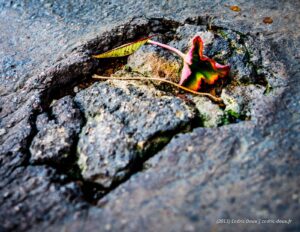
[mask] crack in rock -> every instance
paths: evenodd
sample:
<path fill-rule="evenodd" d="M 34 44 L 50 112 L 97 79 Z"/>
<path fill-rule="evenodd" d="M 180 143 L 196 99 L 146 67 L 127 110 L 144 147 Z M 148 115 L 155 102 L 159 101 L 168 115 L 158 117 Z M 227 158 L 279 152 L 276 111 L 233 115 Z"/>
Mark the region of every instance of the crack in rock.
<path fill-rule="evenodd" d="M 264 98 L 267 91 L 266 85 L 277 86 L 281 78 L 274 78 L 273 69 L 266 58 L 268 49 L 260 39 L 221 27 L 213 27 L 208 32 L 210 19 L 206 17 L 188 18 L 183 24 L 172 20 L 158 19 L 134 18 L 129 22 L 112 29 L 91 40 L 84 42 L 60 57 L 43 72 L 30 78 L 26 83 L 24 77 L 16 88 L 17 94 L 9 94 L 8 89 L 1 95 L 0 120 L 1 165 L 0 176 L 4 179 L 0 186 L 1 191 L 8 190 L 2 207 L 9 210 L 10 217 L 22 220 L 20 226 L 14 221 L 6 220 L 5 228 L 16 229 L 24 229 L 42 219 L 38 215 L 45 214 L 52 222 L 81 208 L 72 200 L 88 201 L 92 203 L 125 181 L 136 172 L 142 170 L 145 161 L 159 151 L 177 134 L 199 126 L 212 127 L 223 125 L 251 118 L 259 117 L 259 112 L 264 110 L 256 101 Z M 174 56 L 156 48 L 144 47 L 127 59 L 117 59 L 115 63 L 108 60 L 98 61 L 90 58 L 91 54 L 102 52 L 130 41 L 157 33 L 157 39 L 186 51 L 188 42 L 195 33 L 200 33 L 206 43 L 205 54 L 222 63 L 232 63 L 231 81 L 220 84 L 214 91 L 224 99 L 226 106 L 225 110 L 213 104 L 209 100 L 189 95 L 179 98 L 165 92 L 172 92 L 179 96 L 178 92 L 168 86 L 147 83 L 112 81 L 92 84 L 91 78 L 92 74 L 122 75 L 125 71 L 115 72 L 125 64 L 131 70 L 124 73 L 139 72 L 146 76 L 156 75 L 177 80 L 181 64 Z M 41 207 L 31 204 L 36 201 L 42 202 L 44 194 L 49 192 L 49 196 L 45 198 L 45 206 Z M 66 189 L 71 189 L 72 194 L 62 197 L 59 193 L 64 193 Z M 80 172 L 72 173 L 72 168 L 80 166 Z M 17 194 L 19 185 L 26 190 Z M 55 178 L 58 172 L 64 173 L 59 178 Z M 80 84 L 85 86 L 74 89 Z M 27 185 L 33 188 L 27 190 Z M 30 223 L 25 223 L 28 217 Z M 60 212 L 65 207 L 66 211 Z"/>
<path fill-rule="evenodd" d="M 134 171 L 136 165 L 141 165 L 142 161 L 148 158 L 157 152 L 157 148 L 161 147 L 167 143 L 174 134 L 174 131 L 181 131 L 190 127 L 192 122 L 195 118 L 195 112 L 182 100 L 178 98 L 167 96 L 162 92 L 157 90 L 152 86 L 141 85 L 131 82 L 113 81 L 115 82 L 97 83 L 81 92 L 76 95 L 75 100 L 85 114 L 87 121 L 80 135 L 78 146 L 78 151 L 79 157 L 78 164 L 82 171 L 82 175 L 85 180 L 92 181 L 100 184 L 106 188 L 110 188 L 115 184 L 124 180 Z"/>
<path fill-rule="evenodd" d="M 48 117 L 46 113 L 38 115 L 36 124 L 37 124 L 38 133 L 34 138 L 30 147 L 31 157 L 31 162 L 37 164 L 49 164 L 62 165 L 67 163 L 75 157 L 71 157 L 71 150 L 77 135 L 80 132 L 82 124 L 82 120 L 80 111 L 76 107 L 73 100 L 70 96 L 66 96 L 54 102 L 51 107 L 51 113 L 52 119 Z"/>
<path fill-rule="evenodd" d="M 127 179 L 134 173 L 142 168 L 144 161 L 153 155 L 165 145 L 177 133 L 196 126 L 213 127 L 239 121 L 252 117 L 249 113 L 249 106 L 259 95 L 263 96 L 263 88 L 253 85 L 257 83 L 266 84 L 258 78 L 264 78 L 265 69 L 261 64 L 261 55 L 254 46 L 257 41 L 240 33 L 223 28 L 216 28 L 211 31 L 207 31 L 207 19 L 183 24 L 172 21 L 157 19 L 146 20 L 134 19 L 128 24 L 119 27 L 88 43 L 81 48 L 86 55 L 102 48 L 106 50 L 115 43 L 127 41 L 129 37 L 123 34 L 121 39 L 113 36 L 121 33 L 120 31 L 136 29 L 136 36 L 142 32 L 138 29 L 143 25 L 149 28 L 142 33 L 159 32 L 157 39 L 171 44 L 186 53 L 190 39 L 196 34 L 200 34 L 206 44 L 204 53 L 220 62 L 232 64 L 231 77 L 235 80 L 222 90 L 222 84 L 216 90 L 224 98 L 226 106 L 225 110 L 204 98 L 188 95 L 186 103 L 182 102 L 177 104 L 189 104 L 185 110 L 174 113 L 171 108 L 175 105 L 167 105 L 180 100 L 169 96 L 166 102 L 158 100 L 167 93 L 159 92 L 159 98 L 151 85 L 147 88 L 134 82 L 128 86 L 118 83 L 100 84 L 105 88 L 101 90 L 98 83 L 87 89 L 78 87 L 73 93 L 71 87 L 64 93 L 59 86 L 74 82 L 71 86 L 75 86 L 78 81 L 72 77 L 74 71 L 68 73 L 72 66 L 80 72 L 75 75 L 91 76 L 93 72 L 120 75 L 137 72 L 147 76 L 156 75 L 177 80 L 182 64 L 180 60 L 163 50 L 149 46 L 144 47 L 129 57 L 125 70 L 117 72 L 119 58 L 115 62 L 95 61 L 85 58 L 80 62 L 81 55 L 77 56 L 75 63 L 67 61 L 67 68 L 61 71 L 54 69 L 48 74 L 43 74 L 52 78 L 41 78 L 48 87 L 42 92 L 45 96 L 44 104 L 49 105 L 55 97 L 61 98 L 51 106 L 52 112 L 39 115 L 37 119 L 38 134 L 34 138 L 30 148 L 32 155 L 30 163 L 55 165 L 57 169 L 64 164 L 77 165 L 81 168 L 81 174 L 77 173 L 76 178 L 82 174 L 83 183 L 92 183 L 95 195 L 103 191 L 102 187 L 107 188 L 106 192 Z M 155 119 L 161 123 L 159 128 L 151 117 L 156 117 L 155 112 L 143 115 L 152 108 L 157 100 L 163 107 L 158 109 L 166 116 L 168 109 L 171 113 L 168 117 Z M 80 135 L 78 134 L 83 124 L 71 97 L 61 97 L 69 93 L 75 95 L 76 104 L 81 105 L 81 111 L 85 114 L 87 121 Z M 173 122 L 174 116 L 183 115 L 189 112 L 191 116 Z M 155 87 L 165 91 L 174 91 L 162 85 Z M 252 88 L 235 83 L 245 83 L 245 78 Z M 149 93 L 153 95 L 146 100 L 142 96 Z M 257 75 L 256 68 L 261 67 L 261 76 Z M 143 112 L 135 112 L 133 108 L 145 110 Z M 60 76 L 66 73 L 67 78 L 61 80 Z M 79 71 L 81 66 L 86 67 L 85 71 Z M 136 94 L 141 88 L 146 90 Z M 59 94 L 53 94 L 60 88 Z M 165 113 L 162 108 L 168 106 Z M 74 141 L 79 139 L 78 145 Z M 75 53 L 81 50 L 76 48 Z M 77 155 L 79 159 L 75 164 Z M 189 101 L 195 106 L 190 106 Z M 256 91 L 258 95 L 252 95 Z"/>
<path fill-rule="evenodd" d="M 82 199 L 82 194 L 79 187 L 76 183 L 66 181 L 66 176 L 57 174 L 56 170 L 50 167 L 41 166 L 17 167 L 8 178 L 10 181 L 10 185 L 3 189 L 2 196 L 0 200 L 1 207 L 5 209 L 0 211 L 1 224 L 0 229 L 2 231 L 27 231 L 30 227 L 38 222 L 43 222 L 47 221 L 53 223 L 68 215 L 78 216 L 83 214 L 87 204 Z M 11 220 L 2 220 L 7 217 Z M 45 192 L 49 196 L 45 198 Z"/>
<path fill-rule="evenodd" d="M 222 64 L 231 64 L 230 76 L 226 79 L 220 80 L 212 87 L 208 86 L 204 86 L 203 90 L 211 92 L 221 97 L 224 101 L 226 107 L 219 107 L 206 98 L 186 94 L 188 100 L 194 103 L 202 121 L 199 125 L 206 127 L 215 127 L 238 122 L 245 120 L 250 120 L 252 116 L 257 117 L 253 109 L 259 100 L 271 92 L 273 87 L 277 86 L 283 82 L 279 75 L 275 76 L 276 69 L 272 67 L 266 54 L 270 48 L 264 41 L 249 35 L 225 28 L 217 27 L 208 31 L 208 26 L 200 24 L 203 20 L 197 20 L 198 23 L 179 25 L 176 29 L 173 39 L 169 40 L 168 44 L 184 52 L 188 52 L 190 40 L 196 35 L 200 35 L 204 42 L 204 54 Z M 129 57 L 125 72 L 118 72 L 114 75 L 119 76 L 125 75 L 134 76 L 137 72 L 144 76 L 159 76 L 175 82 L 178 82 L 182 65 L 182 60 L 162 48 L 154 47 L 149 45 L 143 47 Z M 170 86 L 168 87 L 164 84 L 157 84 L 156 88 L 166 91 L 174 91 Z M 260 52 L 263 45 L 265 52 Z M 158 41 L 162 38 L 157 37 Z"/>

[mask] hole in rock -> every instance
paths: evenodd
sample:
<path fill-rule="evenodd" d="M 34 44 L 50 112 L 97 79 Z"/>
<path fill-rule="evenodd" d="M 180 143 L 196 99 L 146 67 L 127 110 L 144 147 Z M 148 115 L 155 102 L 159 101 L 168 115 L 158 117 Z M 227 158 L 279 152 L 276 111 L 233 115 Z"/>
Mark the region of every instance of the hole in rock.
<path fill-rule="evenodd" d="M 77 174 L 73 175 L 71 170 L 58 169 L 68 175 L 74 181 L 80 180 L 83 194 L 88 202 L 94 203 L 143 168 L 143 163 L 163 148 L 177 133 L 189 131 L 196 127 L 207 127 L 212 128 L 251 119 L 252 108 L 258 100 L 264 97 L 270 81 L 273 77 L 262 63 L 263 58 L 261 52 L 257 47 L 257 38 L 230 29 L 207 25 L 207 19 L 196 20 L 190 19 L 183 24 L 162 19 L 152 19 L 145 22 L 132 22 L 108 32 L 89 42 L 81 50 L 90 57 L 86 61 L 89 68 L 87 73 L 80 72 L 64 86 L 52 86 L 51 90 L 46 93 L 49 107 L 53 99 L 60 99 L 69 94 L 75 103 L 74 108 L 80 109 L 84 122 L 76 133 L 70 152 L 73 162 L 70 167 L 74 166 Z M 183 63 L 180 58 L 166 50 L 150 45 L 146 45 L 130 56 L 122 58 L 97 60 L 90 58 L 91 54 L 97 54 L 129 42 L 148 36 L 155 35 L 153 39 L 170 45 L 184 52 L 188 52 L 190 40 L 197 34 L 201 36 L 205 44 L 204 54 L 222 64 L 231 64 L 231 70 L 228 78 L 219 80 L 214 86 L 203 86 L 203 91 L 208 92 L 223 99 L 225 104 L 222 108 L 207 98 L 186 93 L 167 84 L 150 81 L 119 81 L 124 84 L 114 84 L 107 82 L 96 84 L 92 78 L 93 74 L 118 77 L 145 77 L 158 76 L 178 83 Z M 167 122 L 163 127 L 152 127 L 145 122 L 153 120 L 149 117 L 140 117 L 143 112 L 150 111 L 153 118 L 157 117 L 155 110 L 161 110 L 161 114 L 169 114 L 169 111 L 156 108 L 148 108 L 144 106 L 153 102 L 157 105 L 166 103 L 160 99 L 166 98 L 177 108 L 177 98 L 196 112 L 196 116 L 189 122 L 186 118 L 188 114 L 180 108 L 174 114 L 180 119 L 171 128 L 172 122 L 166 116 L 162 117 L 159 122 L 154 120 L 152 124 L 163 122 Z M 137 107 L 142 112 L 130 117 Z M 111 140 L 112 134 L 108 134 L 110 130 L 115 132 L 115 140 Z M 81 70 L 82 64 L 77 64 L 74 70 Z M 144 120 L 146 125 L 141 126 L 137 123 Z M 170 103 L 167 108 L 173 113 Z M 142 130 L 150 130 L 149 134 Z M 97 144 L 100 139 L 102 144 Z M 96 143 L 93 148 L 92 143 Z"/>

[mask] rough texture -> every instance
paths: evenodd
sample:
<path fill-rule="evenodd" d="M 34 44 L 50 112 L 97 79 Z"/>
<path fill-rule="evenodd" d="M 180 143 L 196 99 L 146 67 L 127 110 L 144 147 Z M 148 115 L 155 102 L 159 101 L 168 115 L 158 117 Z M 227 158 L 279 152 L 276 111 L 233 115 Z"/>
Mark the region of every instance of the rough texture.
<path fill-rule="evenodd" d="M 150 85 L 139 85 L 128 84 L 125 82 L 116 81 L 111 84 L 107 83 L 97 83 L 76 95 L 76 104 L 80 105 L 87 118 L 87 122 L 81 133 L 78 145 L 78 150 L 79 158 L 78 163 L 84 179 L 98 183 L 107 188 L 116 182 L 120 182 L 130 174 L 142 161 L 152 155 L 161 147 L 167 143 L 176 132 L 190 128 L 195 116 L 194 112 L 180 99 L 169 96 L 164 96 L 163 92 L 158 91 Z"/>
<path fill-rule="evenodd" d="M 215 84 L 216 88 L 213 89 L 209 86 L 203 86 L 201 91 L 211 91 L 224 99 L 225 107 L 222 108 L 207 99 L 192 96 L 188 97 L 189 101 L 193 102 L 199 113 L 204 127 L 216 127 L 222 125 L 249 119 L 252 117 L 252 108 L 260 98 L 262 98 L 278 85 L 283 84 L 282 76 L 275 72 L 281 68 L 273 66 L 266 53 L 270 51 L 269 45 L 264 39 L 260 39 L 237 31 L 223 28 L 218 28 L 207 30 L 206 26 L 185 24 L 177 28 L 171 40 L 166 35 L 156 36 L 156 39 L 161 40 L 180 50 L 185 53 L 188 52 L 192 38 L 196 35 L 200 35 L 204 43 L 204 54 L 214 59 L 222 64 L 230 64 L 231 68 L 229 77 L 220 79 Z M 178 83 L 179 81 L 183 60 L 169 50 L 151 45 L 143 47 L 135 53 L 129 57 L 127 65 L 127 73 L 122 72 L 117 75 L 150 76 L 163 78 Z M 159 84 L 156 88 L 165 89 L 165 85 Z M 264 50 L 260 49 L 264 46 Z"/>
<path fill-rule="evenodd" d="M 88 231 L 111 230 L 134 231 L 242 231 L 299 231 L 299 145 L 300 105 L 299 28 L 299 1 L 240 0 L 232 2 L 218 0 L 212 1 L 133 1 L 129 0 L 117 1 L 54 1 L 11 1 L 0 1 L 0 178 L 0 217 L 1 231 Z M 257 49 L 246 57 L 244 49 L 229 61 L 234 63 L 236 86 L 229 86 L 221 95 L 239 101 L 241 94 L 251 101 L 245 108 L 252 120 L 217 128 L 197 128 L 192 132 L 177 136 L 158 154 L 149 160 L 142 171 L 109 193 L 95 205 L 86 203 L 87 196 L 98 187 L 93 185 L 92 190 L 84 188 L 89 185 L 79 177 L 72 177 L 60 174 L 47 164 L 35 166 L 31 164 L 38 151 L 30 149 L 34 141 L 44 141 L 39 124 L 41 115 L 52 111 L 50 103 L 72 93 L 73 87 L 96 72 L 103 73 L 111 68 L 111 62 L 90 60 L 90 54 L 98 53 L 135 39 L 153 34 L 165 35 L 165 40 L 184 50 L 186 36 L 200 30 L 204 31 L 208 29 L 230 31 L 252 47 L 257 45 Z M 217 218 L 234 219 L 246 218 L 275 219 L 293 219 L 291 224 L 238 224 L 232 225 L 216 224 Z M 239 44 L 226 43 L 216 38 L 207 50 L 221 59 L 226 59 L 226 54 L 236 45 L 240 51 Z M 76 129 L 67 146 L 74 142 L 71 154 L 79 136 Z M 62 124 L 55 122 L 53 126 L 48 113 L 47 126 L 54 128 Z M 273 24 L 263 24 L 263 17 L 272 17 Z M 230 4 L 241 7 L 240 13 L 230 10 Z M 227 52 L 219 54 L 213 47 L 224 47 Z M 245 66 L 245 59 L 253 63 Z"/>
<path fill-rule="evenodd" d="M 38 132 L 34 138 L 32 142 L 30 147 L 30 151 L 32 155 L 30 160 L 34 163 L 39 163 L 43 164 L 48 163 L 52 164 L 61 165 L 67 162 L 70 157 L 71 150 L 74 145 L 76 136 L 80 131 L 82 122 L 81 115 L 80 111 L 75 106 L 71 97 L 67 96 L 53 103 L 51 109 L 51 121 L 46 113 L 37 116 L 36 124 Z"/>
<path fill-rule="evenodd" d="M 222 109 L 217 105 L 213 103 L 209 99 L 197 96 L 196 96 L 192 98 L 192 99 L 195 104 L 195 106 L 199 112 L 201 118 L 203 123 L 203 126 L 208 128 L 217 126 L 218 125 L 222 124 L 222 119 L 224 115 L 224 113 Z M 227 105 L 231 105 L 233 104 L 229 104 Z"/>
<path fill-rule="evenodd" d="M 17 168 L 6 177 L 4 181 L 1 181 L 1 199 L 0 197 L 1 209 L 0 213 L 1 219 L 0 231 L 24 231 L 38 222 L 45 224 L 54 223 L 62 218 L 67 217 L 75 219 L 84 216 L 86 212 L 85 209 L 88 206 L 81 200 L 81 192 L 79 186 L 75 183 L 69 182 L 66 176 L 58 174 L 51 168 L 43 166 L 38 167 L 30 167 L 26 168 L 22 167 Z"/>
<path fill-rule="evenodd" d="M 171 80 L 177 83 L 179 82 L 180 71 L 182 64 L 182 60 L 175 55 L 174 56 L 171 52 L 152 45 L 148 45 L 143 47 L 133 54 L 134 55 L 129 56 L 127 66 L 131 72 L 135 72 L 141 76 L 152 76 L 164 78 Z"/>
<path fill-rule="evenodd" d="M 251 123 L 245 123 L 243 130 L 236 126 L 224 127 L 216 130 L 196 129 L 193 133 L 182 135 L 175 139 L 160 153 L 148 162 L 149 169 L 143 173 L 135 176 L 117 190 L 98 203 L 104 206 L 104 210 L 92 212 L 85 229 L 93 230 L 101 225 L 105 225 L 113 231 L 125 230 L 130 231 L 208 231 L 212 228 L 218 231 L 266 231 L 270 230 L 281 231 L 296 231 L 299 226 L 298 217 L 299 213 L 299 161 L 298 152 L 299 146 L 295 144 L 288 146 L 289 153 L 284 153 L 283 144 L 285 139 L 283 134 L 276 132 L 277 141 L 272 140 L 269 135 L 263 139 L 261 132 Z M 218 219 L 270 219 L 275 221 L 279 219 L 292 219 L 292 224 L 245 224 L 241 223 L 233 225 L 216 224 Z M 291 136 L 299 138 L 299 134 L 293 131 Z M 279 162 L 282 157 L 287 160 L 283 163 Z M 92 223 L 97 217 L 99 221 L 96 224 Z M 151 229 L 147 226 L 151 224 Z"/>

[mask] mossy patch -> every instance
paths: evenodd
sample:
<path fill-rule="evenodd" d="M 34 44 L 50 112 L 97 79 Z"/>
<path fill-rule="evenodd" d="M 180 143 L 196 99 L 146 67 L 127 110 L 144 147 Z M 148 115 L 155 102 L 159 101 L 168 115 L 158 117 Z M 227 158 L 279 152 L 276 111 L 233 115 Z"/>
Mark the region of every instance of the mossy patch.
<path fill-rule="evenodd" d="M 247 119 L 247 116 L 244 114 L 240 114 L 232 110 L 229 110 L 225 111 L 221 119 L 221 121 L 219 125 L 217 126 L 227 125 L 233 123 L 237 123 L 241 121 L 243 121 Z"/>

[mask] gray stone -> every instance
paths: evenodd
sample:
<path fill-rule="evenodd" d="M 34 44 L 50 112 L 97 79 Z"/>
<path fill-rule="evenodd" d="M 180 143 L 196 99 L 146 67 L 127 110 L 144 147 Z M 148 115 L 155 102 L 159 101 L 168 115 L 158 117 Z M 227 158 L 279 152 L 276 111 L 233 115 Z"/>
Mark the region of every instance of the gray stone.
<path fill-rule="evenodd" d="M 213 103 L 210 99 L 204 98 L 205 97 L 194 96 L 192 99 L 192 100 L 195 104 L 195 106 L 197 109 L 201 117 L 203 126 L 206 127 L 210 128 L 211 127 L 215 127 L 222 124 L 222 119 L 224 116 L 224 112 L 218 105 Z"/>
<path fill-rule="evenodd" d="M 30 147 L 31 157 L 31 162 L 34 163 L 51 164 L 62 165 L 72 158 L 74 159 L 72 152 L 75 152 L 71 149 L 76 150 L 76 143 L 75 145 L 76 135 L 80 132 L 81 128 L 82 120 L 80 111 L 76 107 L 71 97 L 69 95 L 54 102 L 51 107 L 51 113 L 48 117 L 46 113 L 38 115 L 36 123 L 38 132 L 34 138 Z"/>
<path fill-rule="evenodd" d="M 164 145 L 179 131 L 191 128 L 195 115 L 192 109 L 185 104 L 181 99 L 167 96 L 150 85 L 139 85 L 118 80 L 110 83 L 97 83 L 76 95 L 76 102 L 84 112 L 87 122 L 82 131 L 79 138 L 78 149 L 79 158 L 78 163 L 82 171 L 82 175 L 85 180 L 96 182 L 108 188 L 114 184 L 123 180 L 147 158 L 155 153 L 158 149 Z"/>
<path fill-rule="evenodd" d="M 204 54 L 214 59 L 223 64 L 230 64 L 231 68 L 230 77 L 231 81 L 228 85 L 229 80 L 223 80 L 224 83 L 217 87 L 215 92 L 224 99 L 225 108 L 222 108 L 205 98 L 191 96 L 187 98 L 194 103 L 202 120 L 202 126 L 207 127 L 216 127 L 222 125 L 240 121 L 256 116 L 251 114 L 256 101 L 264 96 L 272 87 L 280 84 L 280 78 L 274 76 L 275 70 L 271 70 L 269 58 L 265 54 L 269 50 L 269 46 L 263 41 L 249 35 L 242 34 L 237 31 L 219 28 L 212 30 L 207 30 L 206 26 L 186 24 L 178 27 L 174 34 L 175 39 L 171 41 L 167 41 L 168 44 L 186 53 L 191 45 L 192 38 L 196 35 L 200 35 L 204 43 Z M 127 73 L 121 72 L 115 76 L 135 76 L 139 74 L 142 76 L 160 77 L 178 83 L 180 78 L 180 73 L 182 66 L 182 59 L 177 57 L 167 50 L 159 47 L 149 45 L 143 47 L 129 57 L 127 65 L 129 69 Z M 265 44 L 264 53 L 257 48 Z M 155 36 L 159 39 L 166 40 L 166 37 Z M 208 90 L 204 87 L 202 91 Z M 161 86 L 156 87 L 161 89 Z"/>
<path fill-rule="evenodd" d="M 297 215 L 299 215 L 299 207 L 294 204 L 298 201 L 299 169 L 298 144 L 289 145 L 289 155 L 284 152 L 283 144 L 285 140 L 284 133 L 276 132 L 277 138 L 276 142 L 270 138 L 264 139 L 262 133 L 253 122 L 243 123 L 243 128 L 238 124 L 213 130 L 199 128 L 188 134 L 180 135 L 171 141 L 165 149 L 148 162 L 149 169 L 135 176 L 99 202 L 99 205 L 104 205 L 102 210 L 91 215 L 85 228 L 92 231 L 99 225 L 111 225 L 111 231 L 125 230 L 130 231 L 140 230 L 151 231 L 183 231 L 186 226 L 194 229 L 191 231 L 206 231 L 212 228 L 223 231 L 239 231 L 244 230 L 248 231 L 267 230 L 274 228 L 274 224 L 266 224 L 262 225 L 254 224 L 217 224 L 217 219 L 270 219 L 275 220 L 279 218 L 293 221 L 289 224 L 276 224 L 276 230 L 280 231 L 298 228 Z M 279 157 L 286 157 L 286 163 L 282 164 Z M 294 184 L 290 185 L 284 181 L 287 177 Z M 96 219 L 95 214 L 98 218 L 98 222 L 94 225 Z M 293 132 L 293 136 L 300 137 Z M 147 228 L 150 223 L 152 228 Z"/>
<path fill-rule="evenodd" d="M 138 50 L 137 52 L 129 56 L 127 65 L 130 70 L 132 76 L 136 71 L 136 74 L 140 74 L 140 76 L 151 76 L 163 78 L 170 80 L 178 84 L 180 76 L 180 72 L 182 65 L 182 60 L 178 56 L 174 55 L 169 51 L 152 45 L 147 45 Z"/>
<path fill-rule="evenodd" d="M 242 0 L 233 2 L 241 8 L 241 12 L 234 12 L 222 1 L 133 1 L 129 0 L 104 2 L 88 1 L 14 1 L 0 1 L 0 178 L 0 217 L 1 231 L 79 231 L 119 230 L 126 231 L 272 231 L 299 231 L 299 154 L 299 89 L 299 10 L 300 6 L 298 1 L 248 1 Z M 158 154 L 148 161 L 143 170 L 118 187 L 95 205 L 89 204 L 86 212 L 80 206 L 86 202 L 87 185 L 83 184 L 82 192 L 77 189 L 79 179 L 66 177 L 56 178 L 58 172 L 47 166 L 32 166 L 30 162 L 30 145 L 45 122 L 52 121 L 44 113 L 49 112 L 51 102 L 73 93 L 74 87 L 94 73 L 104 73 L 112 62 L 97 61 L 90 58 L 90 54 L 96 54 L 133 40 L 153 34 L 165 35 L 165 39 L 179 48 L 185 46 L 184 35 L 176 41 L 175 33 L 179 34 L 179 26 L 183 35 L 196 32 L 198 28 L 231 31 L 242 38 L 244 47 L 240 48 L 239 39 L 234 47 L 244 52 L 250 48 L 249 56 L 237 52 L 230 58 L 238 83 L 227 87 L 223 94 L 239 101 L 240 94 L 251 100 L 239 110 L 250 112 L 251 120 L 212 129 L 196 128 L 193 132 L 177 136 Z M 233 225 L 215 224 L 218 218 L 249 218 L 293 219 L 291 224 L 237 224 Z M 220 61 L 226 61 L 228 52 L 218 53 L 220 47 L 227 51 L 233 48 L 226 40 L 215 37 L 212 44 L 208 46 L 206 52 Z M 272 17 L 273 24 L 264 24 L 262 19 L 267 16 Z M 72 194 L 64 194 L 64 189 L 71 189 Z M 234 35 L 230 40 L 236 40 Z M 245 65 L 245 60 L 251 64 Z"/>
<path fill-rule="evenodd" d="M 192 25 L 186 24 L 178 27 L 176 31 L 176 40 L 170 42 L 170 45 L 176 48 L 185 53 L 187 53 L 191 45 L 191 41 L 194 36 L 197 35 L 201 36 L 203 40 L 205 46 L 212 43 L 212 39 L 214 36 L 212 32 L 207 31 L 207 26 L 205 25 Z"/>
<path fill-rule="evenodd" d="M 85 215 L 86 204 L 81 200 L 82 194 L 79 185 L 69 182 L 66 176 L 58 174 L 55 170 L 49 167 L 42 166 L 38 167 L 21 167 L 17 168 L 5 178 L 10 182 L 4 185 L 1 184 L 1 195 L 0 199 L 1 209 L 0 213 L 1 219 L 0 231 L 26 231 L 37 224 L 44 225 L 42 224 L 54 223 L 58 221 L 57 219 L 68 217 L 74 218 Z"/>

